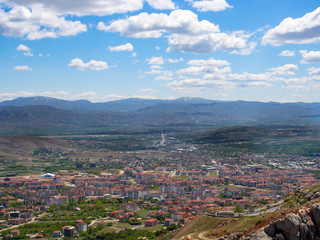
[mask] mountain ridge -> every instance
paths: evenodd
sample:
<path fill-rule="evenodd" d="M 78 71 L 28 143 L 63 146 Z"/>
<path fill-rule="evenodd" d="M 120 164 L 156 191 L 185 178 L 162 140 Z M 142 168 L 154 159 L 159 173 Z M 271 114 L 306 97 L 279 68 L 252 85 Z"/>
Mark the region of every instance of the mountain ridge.
<path fill-rule="evenodd" d="M 5 134 L 9 132 L 15 132 L 18 128 L 22 129 L 27 128 L 33 129 L 42 128 L 78 128 L 95 127 L 102 128 L 119 125 L 145 126 L 143 125 L 160 126 L 186 124 L 200 125 L 204 124 L 225 126 L 289 125 L 302 126 L 319 126 L 320 122 L 318 116 L 320 116 L 320 103 L 276 103 L 272 102 L 266 103 L 258 102 L 232 101 L 228 102 L 209 100 L 198 98 L 183 98 L 175 100 L 161 100 L 127 99 L 103 103 L 92 103 L 86 100 L 68 101 L 59 99 L 38 97 L 40 98 L 19 98 L 15 100 L 2 102 L 0 104 L 0 133 Z"/>
<path fill-rule="evenodd" d="M 109 111 L 133 111 L 139 109 L 141 109 L 159 104 L 210 104 L 231 104 L 229 103 L 238 104 L 256 104 L 279 105 L 303 105 L 307 106 L 314 105 L 319 105 L 320 110 L 320 103 L 316 102 L 310 103 L 298 102 L 290 103 L 270 102 L 248 101 L 241 100 L 233 101 L 224 101 L 208 99 L 196 97 L 183 97 L 175 99 L 170 100 L 162 99 L 153 99 L 133 98 L 129 98 L 117 100 L 108 101 L 104 102 L 91 102 L 88 100 L 81 99 L 79 100 L 65 100 L 57 98 L 38 96 L 34 97 L 21 97 L 11 100 L 4 101 L 0 102 L 0 107 L 7 106 L 17 106 L 40 105 L 44 105 L 69 110 L 77 110 L 82 111 L 86 110 Z"/>

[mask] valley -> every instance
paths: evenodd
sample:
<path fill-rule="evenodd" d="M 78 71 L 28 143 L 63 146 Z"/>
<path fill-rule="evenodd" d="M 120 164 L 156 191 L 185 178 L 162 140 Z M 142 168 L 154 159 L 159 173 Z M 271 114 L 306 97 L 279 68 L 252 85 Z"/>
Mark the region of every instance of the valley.
<path fill-rule="evenodd" d="M 198 123 L 162 125 L 141 123 L 136 125 L 129 121 L 123 124 L 85 128 L 78 126 L 69 131 L 66 126 L 74 120 L 63 123 L 63 118 L 57 117 L 56 124 L 61 125 L 61 132 L 40 125 L 47 121 L 36 115 L 40 124 L 37 128 L 32 128 L 33 134 L 0 135 L 0 206 L 1 236 L 5 239 L 19 232 L 18 239 L 30 239 L 38 235 L 48 239 L 55 239 L 55 235 L 68 237 L 69 232 L 71 239 L 131 239 L 145 237 L 149 239 L 213 239 L 236 233 L 240 236 L 249 235 L 254 230 L 267 225 L 270 221 L 291 212 L 296 203 L 307 204 L 308 200 L 290 200 L 297 192 L 310 187 L 317 188 L 320 184 L 320 128 L 316 125 L 285 125 L 268 122 L 264 125 L 249 126 L 243 125 L 234 126 Z M 21 122 L 21 133 L 26 133 L 34 123 L 30 118 Z M 34 106 L 39 111 L 43 111 L 42 106 Z"/>

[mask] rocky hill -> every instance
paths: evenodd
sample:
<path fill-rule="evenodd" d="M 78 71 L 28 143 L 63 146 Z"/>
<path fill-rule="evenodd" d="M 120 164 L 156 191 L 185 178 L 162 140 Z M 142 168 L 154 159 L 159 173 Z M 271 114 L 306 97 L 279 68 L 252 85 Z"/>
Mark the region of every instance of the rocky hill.
<path fill-rule="evenodd" d="M 320 239 L 320 203 L 317 203 L 308 208 L 304 208 L 300 209 L 297 213 L 291 213 L 287 214 L 284 218 L 279 220 L 270 222 L 270 224 L 264 228 L 254 233 L 249 234 L 245 239 L 246 240 L 302 240 L 315 240 Z M 227 239 L 231 240 L 236 238 L 231 237 L 221 238 L 222 239 Z"/>
<path fill-rule="evenodd" d="M 186 239 L 225 240 L 320 240 L 320 186 L 315 186 L 307 189 L 300 188 L 294 195 L 288 197 L 284 202 L 280 210 L 254 217 L 228 218 L 221 219 L 202 215 L 178 231 L 175 235 L 173 239 L 188 240 Z"/>

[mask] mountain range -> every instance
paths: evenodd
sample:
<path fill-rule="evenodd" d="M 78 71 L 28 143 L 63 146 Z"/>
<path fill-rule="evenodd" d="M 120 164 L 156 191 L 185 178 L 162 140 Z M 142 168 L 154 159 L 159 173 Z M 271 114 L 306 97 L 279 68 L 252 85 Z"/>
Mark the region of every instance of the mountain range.
<path fill-rule="evenodd" d="M 217 101 L 199 98 L 181 98 L 173 100 L 154 100 L 133 98 L 101 103 L 95 103 L 85 100 L 68 101 L 54 98 L 42 97 L 30 97 L 28 98 L 18 98 L 11 101 L 6 101 L 0 102 L 0 131 L 4 133 L 9 132 L 14 132 L 16 129 L 27 128 L 33 129 L 38 128 L 68 128 L 77 127 L 81 128 L 86 127 L 107 127 L 125 124 L 126 125 L 152 125 L 156 126 L 165 125 L 189 124 L 194 125 L 204 124 L 224 126 L 241 125 L 248 125 L 252 126 L 261 125 L 296 125 L 319 126 L 320 108 L 320 103 L 293 103 L 230 101 Z"/>
<path fill-rule="evenodd" d="M 33 105 L 40 105 L 49 106 L 62 109 L 69 110 L 86 111 L 90 110 L 103 111 L 114 111 L 121 112 L 132 111 L 163 103 L 169 103 L 171 104 L 178 103 L 198 104 L 205 103 L 210 104 L 218 101 L 200 98 L 188 98 L 186 97 L 173 100 L 147 99 L 133 98 L 118 100 L 106 102 L 101 102 L 93 103 L 87 100 L 79 100 L 71 101 L 48 97 L 37 96 L 38 97 L 21 97 L 10 101 L 6 101 L 0 102 L 0 107 L 5 106 L 14 106 L 19 107 Z"/>

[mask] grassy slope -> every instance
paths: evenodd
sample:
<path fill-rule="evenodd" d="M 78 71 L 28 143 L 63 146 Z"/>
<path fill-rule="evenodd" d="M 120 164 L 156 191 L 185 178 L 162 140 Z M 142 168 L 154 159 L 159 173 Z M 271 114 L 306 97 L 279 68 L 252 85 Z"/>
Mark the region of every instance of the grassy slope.
<path fill-rule="evenodd" d="M 319 202 L 319 198 L 311 201 L 305 201 L 305 194 L 297 193 L 296 194 L 287 198 L 285 202 L 282 206 L 280 210 L 270 213 L 265 214 L 258 216 L 245 217 L 237 218 L 221 218 L 208 216 L 205 214 L 201 215 L 188 224 L 175 232 L 174 239 L 201 239 L 206 238 L 213 239 L 221 236 L 228 235 L 232 233 L 238 232 L 246 234 L 259 229 L 268 225 L 271 220 L 275 220 L 283 218 L 286 215 L 291 212 L 296 212 L 300 209 L 304 207 L 310 207 L 313 203 Z M 315 192 L 320 191 L 320 184 L 306 189 L 306 193 Z"/>

